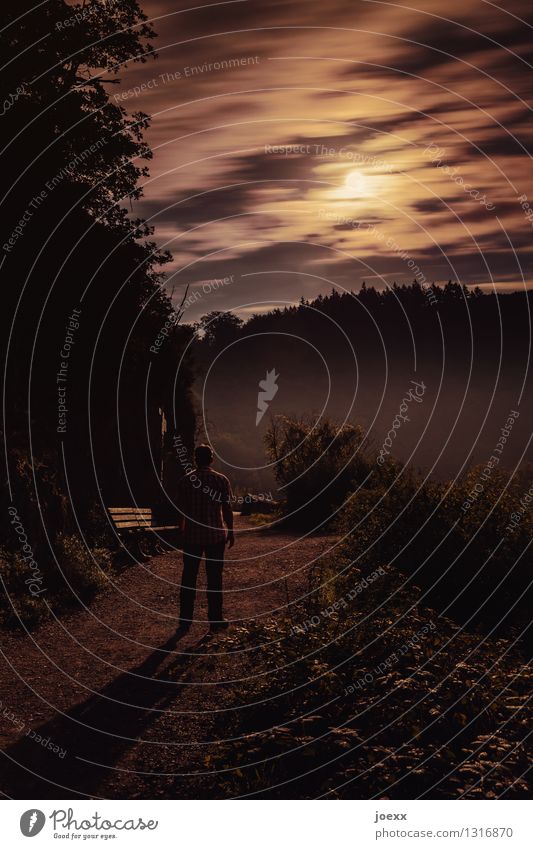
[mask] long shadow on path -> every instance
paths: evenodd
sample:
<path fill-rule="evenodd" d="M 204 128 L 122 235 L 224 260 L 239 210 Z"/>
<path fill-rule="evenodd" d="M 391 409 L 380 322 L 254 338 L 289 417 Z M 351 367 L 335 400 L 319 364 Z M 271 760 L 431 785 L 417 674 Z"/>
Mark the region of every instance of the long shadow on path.
<path fill-rule="evenodd" d="M 141 664 L 122 674 L 99 692 L 65 714 L 61 714 L 33 731 L 41 737 L 41 743 L 28 735 L 7 748 L 2 754 L 0 789 L 6 797 L 17 799 L 41 799 L 99 797 L 99 788 L 112 767 L 128 749 L 134 746 L 144 730 L 157 721 L 160 715 L 192 678 L 199 658 L 210 639 L 207 635 L 187 649 L 187 654 L 173 654 L 178 641 L 175 635 L 151 653 Z M 48 742 L 66 752 L 62 757 L 46 746 Z M 91 765 L 85 761 L 90 761 L 104 766 Z"/>

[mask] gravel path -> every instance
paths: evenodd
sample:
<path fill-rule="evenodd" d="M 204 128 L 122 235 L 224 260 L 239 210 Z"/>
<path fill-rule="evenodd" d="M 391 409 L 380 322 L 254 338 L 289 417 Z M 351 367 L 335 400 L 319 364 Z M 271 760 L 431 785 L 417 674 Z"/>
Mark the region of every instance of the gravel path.
<path fill-rule="evenodd" d="M 209 767 L 220 745 L 220 730 L 229 712 L 239 708 L 239 681 L 259 673 L 256 651 L 231 651 L 231 640 L 207 634 L 204 569 L 200 573 L 195 625 L 184 639 L 175 640 L 181 553 L 172 551 L 125 570 L 87 609 L 51 622 L 30 634 L 11 635 L 3 640 L 3 659 L 1 671 L 0 733 L 3 756 L 0 774 L 0 788 L 5 796 L 16 798 L 110 798 L 147 797 L 186 798 L 211 794 L 214 779 Z M 236 517 L 237 542 L 228 554 L 225 569 L 225 613 L 240 636 L 249 619 L 267 617 L 270 621 L 287 614 L 287 600 L 294 602 L 308 587 L 309 564 L 318 560 L 335 542 L 330 536 L 304 538 L 252 528 L 246 519 Z"/>

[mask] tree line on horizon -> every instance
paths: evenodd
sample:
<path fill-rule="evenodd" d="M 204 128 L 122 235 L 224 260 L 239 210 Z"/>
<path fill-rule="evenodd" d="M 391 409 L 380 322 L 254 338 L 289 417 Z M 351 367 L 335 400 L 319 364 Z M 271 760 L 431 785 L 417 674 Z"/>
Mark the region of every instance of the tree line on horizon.
<path fill-rule="evenodd" d="M 311 331 L 319 325 L 320 313 L 333 319 L 344 329 L 356 327 L 370 333 L 375 322 L 385 331 L 389 327 L 398 331 L 400 321 L 404 331 L 409 322 L 415 325 L 423 340 L 426 335 L 431 337 L 439 322 L 452 332 L 459 330 L 466 342 L 465 332 L 471 327 L 476 329 L 482 343 L 482 335 L 493 340 L 491 334 L 503 320 L 505 330 L 528 335 L 530 313 L 533 306 L 533 290 L 505 292 L 485 292 L 478 286 L 470 287 L 450 280 L 442 285 L 435 283 L 425 288 L 415 279 L 409 284 L 393 284 L 382 289 L 368 286 L 364 280 L 359 291 L 340 291 L 336 288 L 310 299 L 302 296 L 297 304 L 274 308 L 264 313 L 257 313 L 245 320 L 230 310 L 217 310 L 209 312 L 191 326 L 200 334 L 196 346 L 199 351 L 225 347 L 241 335 L 267 332 L 272 329 L 287 329 L 296 325 L 306 327 Z"/>

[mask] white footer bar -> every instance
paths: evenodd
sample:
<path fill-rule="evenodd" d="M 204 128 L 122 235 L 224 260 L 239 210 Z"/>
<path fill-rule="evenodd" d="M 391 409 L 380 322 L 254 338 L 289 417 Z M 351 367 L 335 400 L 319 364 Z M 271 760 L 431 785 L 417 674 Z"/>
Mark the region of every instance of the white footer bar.
<path fill-rule="evenodd" d="M 139 800 L 23 801 L 4 800 L 2 804 L 3 845 L 44 847 L 66 845 L 175 848 L 179 846 L 224 849 L 323 849 L 330 846 L 336 849 L 367 849 L 371 846 L 417 849 L 447 849 L 451 847 L 501 847 L 505 849 L 533 849 L 533 803 L 527 800 L 385 801 L 265 801 L 258 800 L 220 801 Z M 36 843 L 29 844 L 27 839 L 33 837 Z"/>

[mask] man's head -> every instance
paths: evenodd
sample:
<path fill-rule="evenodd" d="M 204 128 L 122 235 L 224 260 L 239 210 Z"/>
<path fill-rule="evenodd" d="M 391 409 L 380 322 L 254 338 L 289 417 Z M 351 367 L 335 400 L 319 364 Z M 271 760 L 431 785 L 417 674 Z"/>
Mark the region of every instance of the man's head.
<path fill-rule="evenodd" d="M 213 460 L 213 453 L 211 447 L 207 445 L 203 444 L 196 447 L 195 452 L 195 460 L 197 467 L 206 467 L 210 466 Z"/>

